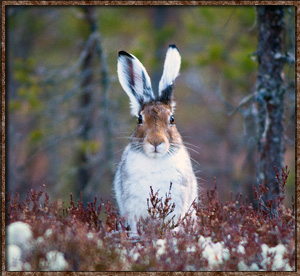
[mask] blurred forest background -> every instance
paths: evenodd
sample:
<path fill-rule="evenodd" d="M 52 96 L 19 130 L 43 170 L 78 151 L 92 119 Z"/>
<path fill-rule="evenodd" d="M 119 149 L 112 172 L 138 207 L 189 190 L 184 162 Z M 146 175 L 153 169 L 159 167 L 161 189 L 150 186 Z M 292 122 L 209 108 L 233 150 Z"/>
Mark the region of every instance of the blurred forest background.
<path fill-rule="evenodd" d="M 152 87 L 156 91 L 161 77 L 166 50 L 169 44 L 176 44 L 182 56 L 181 75 L 177 78 L 174 93 L 177 106 L 175 115 L 177 126 L 185 141 L 192 144 L 190 152 L 200 184 L 205 189 L 213 187 L 215 176 L 221 200 L 229 199 L 231 190 L 235 195 L 238 191 L 251 199 L 252 187 L 256 181 L 257 140 L 256 103 L 251 97 L 255 91 L 258 64 L 256 57 L 258 32 L 255 6 L 87 6 L 6 6 L 6 156 L 6 190 L 13 192 L 18 191 L 23 198 L 29 188 L 43 186 L 51 197 L 68 201 L 70 192 L 78 199 L 81 190 L 84 201 L 93 201 L 95 195 L 104 199 L 113 198 L 112 183 L 114 172 L 136 123 L 129 111 L 129 100 L 117 80 L 117 51 L 124 50 L 134 54 L 144 65 L 152 80 Z M 287 187 L 287 202 L 289 206 L 295 191 L 295 71 L 293 63 L 286 63 L 284 69 L 285 88 L 284 125 L 284 163 L 291 170 Z M 295 56 L 295 8 L 287 5 L 285 15 L 285 51 L 291 56 Z"/>

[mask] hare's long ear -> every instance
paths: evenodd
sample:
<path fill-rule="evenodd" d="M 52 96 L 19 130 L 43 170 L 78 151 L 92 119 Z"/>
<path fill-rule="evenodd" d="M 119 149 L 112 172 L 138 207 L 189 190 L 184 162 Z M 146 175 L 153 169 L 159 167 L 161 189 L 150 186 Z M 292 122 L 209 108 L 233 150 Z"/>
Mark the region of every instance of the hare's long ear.
<path fill-rule="evenodd" d="M 144 67 L 138 59 L 134 56 L 124 51 L 119 51 L 118 56 L 118 75 L 119 81 L 122 87 L 129 97 L 131 105 L 131 115 L 137 116 L 143 104 L 144 104 L 154 99 L 154 97 L 151 86 L 151 82 L 149 77 Z"/>
<path fill-rule="evenodd" d="M 165 103 L 171 105 L 173 97 L 173 94 L 174 82 L 179 73 L 181 61 L 181 57 L 177 48 L 175 45 L 170 45 L 167 51 L 164 66 L 163 73 L 161 79 L 159 83 L 159 99 L 160 101 Z"/>

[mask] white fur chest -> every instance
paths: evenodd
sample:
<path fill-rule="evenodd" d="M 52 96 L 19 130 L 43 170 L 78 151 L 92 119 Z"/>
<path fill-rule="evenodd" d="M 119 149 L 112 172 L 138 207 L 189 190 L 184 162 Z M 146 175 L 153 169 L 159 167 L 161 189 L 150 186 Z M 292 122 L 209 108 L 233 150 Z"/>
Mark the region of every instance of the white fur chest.
<path fill-rule="evenodd" d="M 175 214 L 179 215 L 186 212 L 191 203 L 190 197 L 196 197 L 197 188 L 196 180 L 193 173 L 189 157 L 186 150 L 182 148 L 174 155 L 161 158 L 150 158 L 143 153 L 132 151 L 129 145 L 124 152 L 123 157 L 116 176 L 115 183 L 115 190 L 119 207 L 122 216 L 126 216 L 130 218 L 143 216 L 147 215 L 147 199 L 150 193 L 150 186 L 152 186 L 154 193 L 159 190 L 159 196 L 164 198 L 170 187 L 170 182 L 172 182 L 171 196 L 174 203 L 175 201 Z"/>

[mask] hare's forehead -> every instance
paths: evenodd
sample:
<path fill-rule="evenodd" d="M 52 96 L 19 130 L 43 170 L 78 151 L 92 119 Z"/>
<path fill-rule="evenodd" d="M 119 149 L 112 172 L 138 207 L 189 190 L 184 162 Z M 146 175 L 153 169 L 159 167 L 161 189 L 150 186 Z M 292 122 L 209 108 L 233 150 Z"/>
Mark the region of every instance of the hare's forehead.
<path fill-rule="evenodd" d="M 161 103 L 157 103 L 158 102 L 154 103 L 150 103 L 144 106 L 144 107 L 141 113 L 145 116 L 157 116 L 162 117 L 169 116 L 171 113 L 171 109 L 168 105 Z"/>

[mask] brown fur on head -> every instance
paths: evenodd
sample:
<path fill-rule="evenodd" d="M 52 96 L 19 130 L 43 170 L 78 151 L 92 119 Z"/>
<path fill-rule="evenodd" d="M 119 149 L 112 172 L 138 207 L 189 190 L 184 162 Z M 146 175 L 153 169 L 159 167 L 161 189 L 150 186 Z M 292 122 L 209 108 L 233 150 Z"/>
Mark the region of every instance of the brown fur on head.
<path fill-rule="evenodd" d="M 178 131 L 174 122 L 174 118 L 172 113 L 172 109 L 170 105 L 157 101 L 153 101 L 144 105 L 143 109 L 140 113 L 137 125 L 135 131 L 133 135 L 131 141 L 134 145 L 139 144 L 139 147 L 133 147 L 141 150 L 151 157 L 159 157 L 165 155 L 165 154 L 174 152 L 181 145 L 182 141 L 181 137 Z"/>
<path fill-rule="evenodd" d="M 182 143 L 181 138 L 173 122 L 173 92 L 174 82 L 179 73 L 181 60 L 179 52 L 175 45 L 170 45 L 167 52 L 162 77 L 159 83 L 158 97 L 155 97 L 152 90 L 150 79 L 144 67 L 136 57 L 124 51 L 119 51 L 118 66 L 118 74 L 119 80 L 124 90 L 130 99 L 131 109 L 131 114 L 138 117 L 139 123 L 131 139 L 131 147 L 135 150 L 142 151 L 150 157 L 160 157 L 174 152 Z"/>

